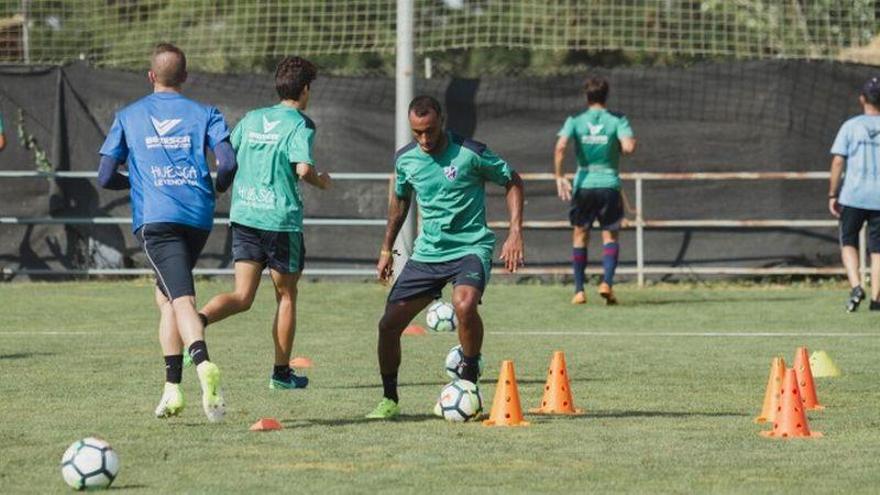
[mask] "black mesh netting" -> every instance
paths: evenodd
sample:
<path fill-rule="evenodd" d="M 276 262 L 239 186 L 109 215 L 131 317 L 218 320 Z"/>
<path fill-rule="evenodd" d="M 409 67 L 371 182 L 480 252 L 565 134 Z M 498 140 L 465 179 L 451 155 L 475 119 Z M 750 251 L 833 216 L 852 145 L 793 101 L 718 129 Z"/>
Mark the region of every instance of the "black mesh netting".
<path fill-rule="evenodd" d="M 624 171 L 679 172 L 714 171 L 826 171 L 831 143 L 842 120 L 860 111 L 856 97 L 862 82 L 876 71 L 873 67 L 797 60 L 699 64 L 689 67 L 596 69 L 608 77 L 612 86 L 610 108 L 627 113 L 639 140 L 638 152 L 622 162 Z M 10 145 L 0 155 L 0 170 L 35 169 L 41 162 L 35 155 L 42 151 L 55 170 L 95 170 L 99 146 L 116 109 L 150 91 L 144 75 L 74 66 L 41 69 L 0 68 L 0 104 Z M 434 79 L 417 81 L 417 91 L 437 96 L 447 104 L 450 128 L 487 143 L 522 172 L 550 172 L 555 134 L 566 116 L 582 108 L 581 75 L 547 78 Z M 329 77 L 315 81 L 309 114 L 318 124 L 315 154 L 319 167 L 334 172 L 390 172 L 393 150 L 394 80 Z M 646 262 L 651 265 L 702 266 L 713 264 L 738 266 L 823 265 L 837 264 L 837 246 L 834 228 L 647 230 Z M 645 219 L 827 219 L 824 181 L 677 181 L 645 183 Z M 15 268 L 65 268 L 145 266 L 128 226 L 47 226 L 1 225 L 0 230 L 0 264 Z M 0 216 L 41 217 L 128 216 L 127 194 L 98 190 L 93 180 L 0 179 Z M 371 267 L 375 260 L 384 227 L 321 227 L 306 227 L 309 267 Z M 219 106 L 232 127 L 249 108 L 275 103 L 271 77 L 264 75 L 195 75 L 186 86 L 188 96 Z M 383 218 L 388 194 L 384 182 L 340 181 L 327 193 L 305 189 L 308 218 Z M 530 265 L 566 266 L 571 253 L 568 229 L 526 231 L 527 260 Z M 557 200 L 552 182 L 528 182 L 526 220 L 565 220 L 568 207 Z M 217 226 L 199 264 L 203 267 L 224 267 L 230 264 L 227 228 Z M 490 220 L 506 219 L 502 189 L 490 185 Z M 622 265 L 634 265 L 635 249 L 632 230 L 622 234 Z M 217 216 L 228 214 L 228 195 L 219 199 Z M 24 137 L 33 145 L 29 150 L 21 146 Z M 632 200 L 632 182 L 625 185 Z"/>

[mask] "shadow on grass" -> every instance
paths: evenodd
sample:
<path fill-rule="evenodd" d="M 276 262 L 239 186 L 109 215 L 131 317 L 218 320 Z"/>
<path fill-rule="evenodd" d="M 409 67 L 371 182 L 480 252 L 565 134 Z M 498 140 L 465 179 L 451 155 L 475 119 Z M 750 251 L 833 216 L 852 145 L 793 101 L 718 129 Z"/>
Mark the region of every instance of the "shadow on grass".
<path fill-rule="evenodd" d="M 679 418 L 702 417 L 740 417 L 749 416 L 748 414 L 740 412 L 721 411 L 721 412 L 681 411 L 629 411 L 621 410 L 599 411 L 588 411 L 584 416 L 576 416 L 582 418 Z M 553 416 L 543 416 L 548 418 Z"/>
<path fill-rule="evenodd" d="M 141 489 L 148 488 L 148 485 L 140 484 L 124 484 L 122 485 L 111 485 L 110 490 L 120 490 L 137 489 Z"/>
<path fill-rule="evenodd" d="M 431 421 L 439 419 L 435 416 L 430 414 L 423 414 L 409 415 L 403 414 L 396 419 L 387 421 L 363 418 L 363 417 L 354 418 L 332 419 L 283 419 L 279 421 L 287 428 L 307 428 L 315 426 L 328 426 L 332 427 L 365 424 L 388 423 L 405 423 Z"/>
<path fill-rule="evenodd" d="M 366 389 L 383 388 L 381 383 L 373 384 L 338 385 L 334 386 L 324 386 L 321 388 L 334 389 Z M 418 382 L 400 383 L 397 387 L 432 386 L 436 386 L 441 387 L 446 383 L 441 380 L 430 382 Z M 542 384 L 546 384 L 546 378 L 542 379 L 517 379 L 517 383 L 521 385 Z M 594 382 L 603 380 L 593 378 L 572 378 L 569 382 Z M 482 382 L 482 385 L 492 385 L 496 383 L 495 379 Z"/>
<path fill-rule="evenodd" d="M 4 354 L 0 354 L 0 360 L 27 359 L 37 357 L 53 356 L 57 353 L 39 352 L 20 352 L 22 353 Z"/>
<path fill-rule="evenodd" d="M 765 297 L 750 296 L 746 297 L 714 298 L 686 299 L 682 298 L 674 299 L 643 300 L 631 301 L 625 301 L 620 305 L 633 307 L 636 306 L 651 306 L 676 305 L 696 304 L 719 303 L 726 304 L 740 302 L 783 302 L 800 301 L 808 299 L 808 297 L 785 296 L 783 297 Z"/>

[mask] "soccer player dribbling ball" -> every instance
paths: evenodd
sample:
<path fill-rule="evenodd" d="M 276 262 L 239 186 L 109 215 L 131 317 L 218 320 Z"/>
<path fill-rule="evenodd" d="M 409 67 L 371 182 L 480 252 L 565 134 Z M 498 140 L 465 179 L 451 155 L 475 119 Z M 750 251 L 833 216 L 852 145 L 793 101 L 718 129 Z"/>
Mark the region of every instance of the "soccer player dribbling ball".
<path fill-rule="evenodd" d="M 873 77 L 864 84 L 859 99 L 864 113 L 846 121 L 839 130 L 831 149 L 832 159 L 829 188 L 828 205 L 831 214 L 839 219 L 839 236 L 842 258 L 851 288 L 850 296 L 845 307 L 848 312 L 854 312 L 866 297 L 859 270 L 859 233 L 864 224 L 868 224 L 868 246 L 871 262 L 871 299 L 869 309 L 873 311 L 880 310 L 880 177 L 877 172 L 880 165 L 880 96 L 880 78 Z"/>
<path fill-rule="evenodd" d="M 571 304 L 584 304 L 588 301 L 584 291 L 585 273 L 590 230 L 597 219 L 602 230 L 603 251 L 602 262 L 604 273 L 598 292 L 608 305 L 618 304 L 613 289 L 614 277 L 618 262 L 619 249 L 618 234 L 624 215 L 623 201 L 620 189 L 619 164 L 621 154 L 630 154 L 635 151 L 636 141 L 629 123 L 624 115 L 610 111 L 605 107 L 610 84 L 602 77 L 589 77 L 584 86 L 588 106 L 587 110 L 577 115 L 568 117 L 558 135 L 554 156 L 554 167 L 558 196 L 564 201 L 571 201 L 570 222 L 573 228 L 573 251 L 572 258 L 575 288 Z M 575 141 L 575 149 L 578 167 L 573 186 L 565 176 L 563 170 L 564 156 L 570 139 Z"/>
<path fill-rule="evenodd" d="M 155 47 L 148 76 L 154 92 L 119 111 L 100 151 L 99 184 L 105 188 L 118 190 L 130 188 L 133 229 L 156 276 L 155 300 L 160 310 L 159 336 L 166 368 L 166 381 L 163 394 L 154 414 L 161 418 L 179 415 L 184 407 L 184 398 L 180 389 L 184 345 L 196 367 L 202 391 L 202 406 L 209 421 L 220 421 L 224 415 L 225 405 L 220 389 L 220 370 L 209 358 L 203 326 L 195 307 L 195 292 L 192 271 L 212 229 L 215 200 L 205 149 L 211 148 L 218 160 L 218 191 L 223 189 L 235 167 L 235 159 L 224 118 L 216 108 L 198 103 L 183 96 L 180 91 L 187 77 L 185 54 L 173 45 L 164 43 Z M 128 177 L 118 172 L 118 167 L 128 161 Z"/>
<path fill-rule="evenodd" d="M 439 297 L 444 286 L 451 281 L 454 285 L 452 301 L 459 322 L 458 333 L 464 356 L 458 375 L 476 385 L 480 374 L 479 364 L 483 335 L 483 324 L 477 309 L 489 277 L 496 235 L 486 226 L 485 183 L 490 182 L 506 188 L 506 201 L 510 216 L 510 230 L 500 254 L 507 270 L 514 273 L 523 262 L 522 217 L 523 203 L 523 186 L 521 178 L 506 162 L 481 143 L 464 138 L 445 130 L 445 119 L 439 102 L 430 96 L 418 96 L 410 103 L 408 115 L 414 141 L 396 152 L 394 190 L 390 200 L 388 222 L 377 266 L 378 279 L 388 282 L 392 276 L 392 247 L 410 208 L 411 194 L 415 193 L 422 221 L 412 256 L 406 263 L 389 294 L 384 314 L 379 323 L 378 358 L 383 387 L 383 398 L 373 411 L 365 417 L 372 419 L 392 419 L 400 415 L 397 386 L 398 372 L 401 361 L 401 334 L 410 321 L 433 300 Z"/>
<path fill-rule="evenodd" d="M 305 249 L 303 239 L 303 204 L 298 185 L 300 180 L 320 189 L 330 187 L 330 174 L 316 172 L 312 155 L 312 147 L 316 129 L 315 124 L 304 112 L 308 106 L 312 82 L 317 76 L 317 69 L 310 61 L 297 57 L 286 57 L 277 66 L 275 76 L 276 90 L 281 100 L 277 105 L 250 111 L 232 131 L 232 144 L 237 154 L 238 168 L 234 178 L 230 217 L 233 240 L 232 247 L 235 266 L 235 291 L 215 296 L 200 312 L 206 325 L 249 309 L 255 297 L 263 269 L 268 266 L 275 289 L 277 305 L 273 327 L 275 359 L 269 387 L 276 390 L 304 388 L 308 385 L 307 377 L 295 375 L 289 366 L 295 330 L 297 286 L 304 263 Z"/>

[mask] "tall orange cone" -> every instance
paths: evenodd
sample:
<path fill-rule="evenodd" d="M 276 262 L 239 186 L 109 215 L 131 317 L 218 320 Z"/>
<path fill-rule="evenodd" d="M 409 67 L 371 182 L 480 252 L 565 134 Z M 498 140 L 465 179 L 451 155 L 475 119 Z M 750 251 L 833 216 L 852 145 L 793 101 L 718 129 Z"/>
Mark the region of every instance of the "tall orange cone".
<path fill-rule="evenodd" d="M 565 356 L 563 351 L 555 351 L 552 358 L 540 408 L 531 409 L 530 413 L 545 414 L 575 415 L 583 414 L 583 410 L 574 407 L 572 394 L 566 366 Z"/>
<path fill-rule="evenodd" d="M 795 370 L 789 368 L 785 373 L 779 406 L 772 430 L 761 432 L 763 436 L 771 438 L 814 438 L 821 437 L 823 433 L 810 431 L 802 401 Z"/>
<path fill-rule="evenodd" d="M 509 360 L 506 360 L 501 363 L 501 370 L 497 384 L 490 416 L 488 420 L 483 421 L 484 426 L 529 426 L 528 422 L 524 421 L 521 406 L 515 374 L 513 362 Z"/>
<path fill-rule="evenodd" d="M 794 367 L 801 392 L 804 406 L 808 410 L 821 410 L 825 408 L 819 402 L 816 391 L 809 360 L 808 352 L 806 347 L 799 347 L 796 352 Z"/>
<path fill-rule="evenodd" d="M 757 423 L 773 422 L 776 416 L 776 412 L 779 406 L 779 402 L 785 370 L 785 363 L 783 357 L 775 357 L 771 363 L 770 371 L 761 414 L 753 420 Z"/>

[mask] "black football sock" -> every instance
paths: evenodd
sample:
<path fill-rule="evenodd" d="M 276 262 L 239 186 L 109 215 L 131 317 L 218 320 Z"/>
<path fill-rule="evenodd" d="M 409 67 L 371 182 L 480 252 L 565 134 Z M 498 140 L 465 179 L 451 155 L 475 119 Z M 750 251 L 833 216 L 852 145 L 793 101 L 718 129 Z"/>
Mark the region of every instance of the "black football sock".
<path fill-rule="evenodd" d="M 479 374 L 479 364 L 480 356 L 479 354 L 473 357 L 463 356 L 462 364 L 460 372 L 461 378 L 475 384 L 478 382 Z"/>
<path fill-rule="evenodd" d="M 396 372 L 392 374 L 381 374 L 383 385 L 384 393 L 384 397 L 389 399 L 397 403 L 399 400 L 397 389 L 398 376 Z"/>
<path fill-rule="evenodd" d="M 292 371 L 289 365 L 275 365 L 273 369 L 273 378 L 280 381 L 288 381 L 290 377 L 291 371 Z"/>
<path fill-rule="evenodd" d="M 205 361 L 209 361 L 208 351 L 206 344 L 203 340 L 199 340 L 194 342 L 190 345 L 188 350 L 192 361 L 195 366 L 199 365 Z"/>
<path fill-rule="evenodd" d="M 176 355 L 168 355 L 164 356 L 166 375 L 166 382 L 176 384 L 180 384 L 182 380 L 182 370 L 183 354 L 178 354 Z"/>

